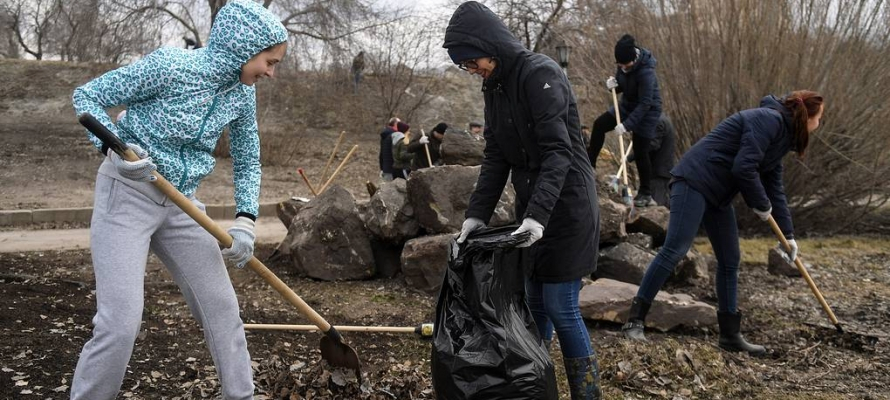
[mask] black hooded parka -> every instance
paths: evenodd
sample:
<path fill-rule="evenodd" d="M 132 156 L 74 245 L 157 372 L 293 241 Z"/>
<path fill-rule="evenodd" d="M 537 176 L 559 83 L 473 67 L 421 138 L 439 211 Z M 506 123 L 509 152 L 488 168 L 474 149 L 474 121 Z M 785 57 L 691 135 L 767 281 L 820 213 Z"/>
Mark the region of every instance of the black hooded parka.
<path fill-rule="evenodd" d="M 547 283 L 571 281 L 591 274 L 596 268 L 599 237 L 599 211 L 594 177 L 580 131 L 580 122 L 575 99 L 565 75 L 556 62 L 547 56 L 526 50 L 496 15 L 483 5 L 473 1 L 462 4 L 455 12 L 446 30 L 444 46 L 471 45 L 489 54 L 497 61 L 492 75 L 482 83 L 485 103 L 485 135 L 486 143 L 481 171 L 466 214 L 467 218 L 474 217 L 488 223 L 509 176 L 516 190 L 516 217 L 518 221 L 530 217 L 545 226 L 543 237 L 530 248 L 534 262 L 533 279 Z"/>

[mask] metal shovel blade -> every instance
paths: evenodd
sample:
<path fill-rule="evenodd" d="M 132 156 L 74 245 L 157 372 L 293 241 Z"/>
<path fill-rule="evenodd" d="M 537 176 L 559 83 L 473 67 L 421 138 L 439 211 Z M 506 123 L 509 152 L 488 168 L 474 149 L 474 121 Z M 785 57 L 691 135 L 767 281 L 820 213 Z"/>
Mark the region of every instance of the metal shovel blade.
<path fill-rule="evenodd" d="M 320 343 L 320 347 L 322 358 L 328 362 L 332 367 L 354 369 L 358 382 L 361 383 L 361 363 L 355 350 L 343 342 L 338 333 L 335 333 L 336 338 L 332 338 L 331 335 L 326 335 L 321 338 Z"/>

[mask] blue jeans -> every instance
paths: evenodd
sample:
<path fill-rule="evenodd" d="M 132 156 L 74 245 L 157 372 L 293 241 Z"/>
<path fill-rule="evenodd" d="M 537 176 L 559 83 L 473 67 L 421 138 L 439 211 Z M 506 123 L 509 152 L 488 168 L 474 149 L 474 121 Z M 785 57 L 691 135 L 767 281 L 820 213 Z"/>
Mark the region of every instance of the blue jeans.
<path fill-rule="evenodd" d="M 554 327 L 558 336 L 564 358 L 579 358 L 593 355 L 593 350 L 590 344 L 590 338 L 585 324 L 581 316 L 578 302 L 581 285 L 581 279 L 573 281 L 554 283 L 546 283 L 530 280 L 526 283 L 527 301 L 541 337 L 545 340 L 552 340 Z"/>
<path fill-rule="evenodd" d="M 707 203 L 703 195 L 691 187 L 684 181 L 678 181 L 671 186 L 670 205 L 670 218 L 665 243 L 646 271 L 638 291 L 637 296 L 651 302 L 677 265 L 689 250 L 700 226 L 704 226 L 718 262 L 715 282 L 719 311 L 737 313 L 737 292 L 740 255 L 738 230 L 734 208 L 731 205 L 719 208 Z"/>

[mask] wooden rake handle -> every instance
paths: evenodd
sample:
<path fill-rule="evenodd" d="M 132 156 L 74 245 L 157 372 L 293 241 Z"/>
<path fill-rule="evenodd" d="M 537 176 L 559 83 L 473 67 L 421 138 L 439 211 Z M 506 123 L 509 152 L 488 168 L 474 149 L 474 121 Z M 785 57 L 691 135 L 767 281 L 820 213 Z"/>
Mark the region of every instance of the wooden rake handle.
<path fill-rule="evenodd" d="M 843 330 L 836 316 L 811 277 L 799 256 L 794 259 L 794 263 L 818 301 L 830 320 L 835 326 L 838 331 L 842 333 Z M 768 215 L 768 221 L 774 233 L 782 245 L 790 254 L 791 248 L 790 244 L 779 227 L 772 215 Z"/>
<path fill-rule="evenodd" d="M 621 176 L 622 182 L 627 189 L 628 193 L 631 198 L 633 197 L 632 191 L 628 185 L 628 180 L 626 162 L 626 157 L 622 157 L 620 161 L 621 165 L 625 167 L 621 170 Z M 612 87 L 611 91 L 615 112 L 616 120 L 617 124 L 621 124 L 621 119 L 619 106 L 616 89 Z M 619 146 L 620 154 L 623 155 L 625 154 L 625 148 L 623 138 L 619 136 Z"/>
<path fill-rule="evenodd" d="M 254 256 L 245 264 L 262 278 L 295 307 L 326 335 L 335 336 L 339 339 L 339 335 L 331 325 L 299 296 L 282 281 L 258 259 Z M 152 173 L 157 179 L 153 183 L 163 194 L 167 196 L 184 212 L 217 239 L 223 247 L 231 247 L 233 240 L 231 236 L 211 219 L 207 214 L 203 212 L 174 186 L 156 171 Z M 110 148 L 127 161 L 136 161 L 140 158 L 92 115 L 85 113 L 79 117 L 79 122 Z"/>

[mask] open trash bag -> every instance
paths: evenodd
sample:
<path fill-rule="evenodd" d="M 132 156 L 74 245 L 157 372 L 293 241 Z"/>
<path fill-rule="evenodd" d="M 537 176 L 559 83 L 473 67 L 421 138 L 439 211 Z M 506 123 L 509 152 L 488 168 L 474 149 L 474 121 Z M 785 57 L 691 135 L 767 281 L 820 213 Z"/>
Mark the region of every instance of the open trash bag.
<path fill-rule="evenodd" d="M 432 368 L 433 385 L 438 399 L 482 399 L 487 400 L 527 399 L 556 400 L 558 395 L 553 364 L 525 301 L 526 266 L 531 262 L 527 249 L 514 248 L 527 239 L 527 235 L 510 236 L 517 226 L 481 230 L 473 234 L 460 246 L 453 239 L 450 245 L 449 264 L 438 299 L 433 337 Z"/>

